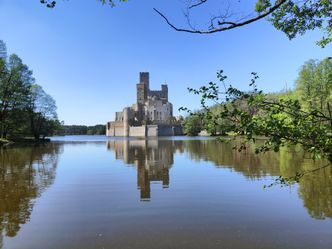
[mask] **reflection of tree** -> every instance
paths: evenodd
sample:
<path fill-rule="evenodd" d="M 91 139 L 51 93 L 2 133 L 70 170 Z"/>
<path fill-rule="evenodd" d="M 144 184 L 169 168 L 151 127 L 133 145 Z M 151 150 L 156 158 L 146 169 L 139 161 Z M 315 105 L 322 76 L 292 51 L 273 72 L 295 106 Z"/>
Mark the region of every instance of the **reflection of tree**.
<path fill-rule="evenodd" d="M 229 168 L 243 174 L 245 176 L 250 179 L 259 179 L 268 175 L 273 176 L 277 176 L 281 174 L 285 176 L 290 176 L 295 174 L 300 169 L 302 164 L 305 160 L 302 151 L 297 148 L 282 148 L 278 153 L 270 152 L 257 155 L 254 151 L 254 146 L 248 145 L 246 150 L 239 152 L 233 149 L 236 142 L 226 143 L 219 142 L 215 140 L 198 140 L 194 141 L 189 140 L 185 141 L 185 149 L 189 154 L 192 159 L 210 161 L 215 163 L 216 167 L 220 167 Z"/>
<path fill-rule="evenodd" d="M 188 140 L 185 143 L 185 148 L 188 152 L 191 158 L 198 160 L 202 160 L 211 161 L 215 163 L 216 167 L 226 167 L 241 173 L 247 177 L 251 179 L 259 178 L 263 176 L 270 175 L 278 175 L 280 171 L 279 170 L 278 160 L 276 160 L 276 154 L 272 153 L 268 153 L 257 156 L 250 147 L 246 151 L 238 152 L 233 149 L 234 144 L 228 143 L 222 143 L 215 140 L 204 140 L 202 141 L 198 140 L 194 141 Z"/>
<path fill-rule="evenodd" d="M 332 218 L 332 167 L 328 167 L 314 173 L 310 175 L 304 176 L 299 185 L 299 196 L 304 200 L 304 205 L 307 209 L 310 215 L 315 218 L 319 219 L 323 219 L 327 217 Z M 322 162 L 315 164 L 305 164 L 306 168 L 312 169 L 323 165 Z"/>
<path fill-rule="evenodd" d="M 193 158 L 206 160 L 214 162 L 217 167 L 227 167 L 241 173 L 249 179 L 253 179 L 263 177 L 267 175 L 276 176 L 280 175 L 287 177 L 295 175 L 297 171 L 314 169 L 323 165 L 327 161 L 319 161 L 315 162 L 302 153 L 300 149 L 295 147 L 291 148 L 282 148 L 278 153 L 270 152 L 264 154 L 256 155 L 253 148 L 248 147 L 246 151 L 238 152 L 232 149 L 233 144 L 220 143 L 214 140 L 208 140 L 204 141 L 185 141 L 185 147 Z M 319 218 L 332 217 L 332 169 L 329 167 L 311 174 L 311 175 L 303 177 L 299 183 L 299 189 L 300 197 L 304 200 L 304 205 L 312 217 Z"/>
<path fill-rule="evenodd" d="M 16 235 L 20 228 L 20 224 L 25 224 L 29 219 L 32 210 L 33 204 L 32 200 L 38 197 L 48 186 L 52 184 L 55 178 L 55 172 L 57 164 L 58 155 L 61 148 L 59 144 L 52 143 L 47 145 L 32 147 L 17 147 L 5 149 L 0 149 L 0 221 L 0 229 L 1 235 L 4 231 L 8 237 L 12 237 Z"/>
<path fill-rule="evenodd" d="M 169 183 L 169 178 L 168 171 L 173 163 L 173 155 L 175 152 L 184 153 L 188 153 L 191 159 L 200 160 L 211 161 L 218 167 L 229 168 L 244 175 L 246 177 L 253 180 L 268 176 L 277 176 L 282 175 L 285 177 L 295 175 L 297 171 L 314 169 L 324 162 L 322 161 L 315 163 L 302 153 L 300 149 L 295 147 L 291 148 L 282 148 L 278 153 L 270 152 L 258 155 L 254 154 L 254 148 L 248 147 L 246 151 L 239 152 L 233 149 L 234 144 L 230 143 L 221 143 L 215 140 L 186 140 L 182 141 L 160 140 L 134 140 L 130 141 L 108 141 L 108 148 L 115 151 L 116 159 L 124 160 L 125 163 L 136 165 L 138 174 L 137 184 L 141 192 L 141 199 L 150 199 L 150 181 L 162 181 L 165 188 Z M 319 218 L 332 217 L 332 168 L 325 169 L 302 179 L 299 184 L 299 193 L 304 202 L 304 205 L 312 217 Z"/>
<path fill-rule="evenodd" d="M 108 149 L 114 150 L 116 159 L 122 159 L 127 164 L 134 164 L 137 168 L 137 184 L 140 191 L 141 200 L 149 200 L 151 196 L 150 185 L 151 181 L 161 181 L 164 189 L 169 186 L 169 170 L 173 163 L 173 155 L 176 149 L 179 149 L 183 143 L 182 141 L 161 140 L 126 140 L 124 141 L 108 141 Z"/>

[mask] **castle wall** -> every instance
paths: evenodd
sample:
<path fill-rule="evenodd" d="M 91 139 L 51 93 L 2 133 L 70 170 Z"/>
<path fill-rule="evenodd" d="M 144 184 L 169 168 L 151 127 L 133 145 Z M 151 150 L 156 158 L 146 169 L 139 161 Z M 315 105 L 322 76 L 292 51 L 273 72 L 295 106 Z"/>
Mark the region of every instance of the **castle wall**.
<path fill-rule="evenodd" d="M 129 136 L 132 137 L 145 137 L 146 135 L 146 127 L 144 126 L 130 126 L 129 129 Z"/>
<path fill-rule="evenodd" d="M 182 125 L 174 125 L 173 128 L 174 134 L 172 135 L 177 136 L 183 136 L 184 134 Z"/>
<path fill-rule="evenodd" d="M 162 84 L 161 86 L 161 90 L 152 90 L 148 89 L 148 96 L 146 96 L 152 98 L 155 97 L 158 99 L 160 99 L 164 102 L 162 103 L 167 103 L 168 101 L 168 88 L 167 84 Z"/>
<path fill-rule="evenodd" d="M 147 128 L 147 136 L 150 137 L 154 137 L 158 136 L 158 126 L 156 125 L 148 125 Z"/>
<path fill-rule="evenodd" d="M 115 121 L 123 121 L 123 112 L 115 112 Z"/>
<path fill-rule="evenodd" d="M 151 121 L 157 123 L 166 123 L 171 119 L 173 110 L 172 104 L 170 103 L 163 104 L 161 100 L 157 100 L 149 99 L 146 103 L 144 107 L 145 116 Z"/>
<path fill-rule="evenodd" d="M 145 125 L 141 126 L 129 126 L 129 132 L 128 136 L 131 137 L 147 137 L 168 136 L 174 136 L 183 135 L 182 126 L 180 125 L 151 125 L 143 126 Z M 125 137 L 123 123 L 113 122 L 109 122 L 112 123 L 110 126 L 107 126 L 106 132 L 106 136 Z"/>
<path fill-rule="evenodd" d="M 155 97 L 159 99 L 161 99 L 167 101 L 167 92 L 156 90 L 151 91 L 151 89 L 148 94 L 148 97 Z"/>
<path fill-rule="evenodd" d="M 107 123 L 106 132 L 106 136 L 123 136 L 124 134 L 124 127 L 122 122 L 109 122 Z"/>
<path fill-rule="evenodd" d="M 158 136 L 173 136 L 173 131 L 172 126 L 168 125 L 159 125 L 158 128 Z"/>

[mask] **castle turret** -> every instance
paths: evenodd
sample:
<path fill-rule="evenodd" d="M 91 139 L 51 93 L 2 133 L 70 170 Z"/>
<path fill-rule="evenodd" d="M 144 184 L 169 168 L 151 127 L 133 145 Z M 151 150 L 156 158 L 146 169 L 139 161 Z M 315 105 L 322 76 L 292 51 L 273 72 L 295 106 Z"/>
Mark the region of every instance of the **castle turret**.
<path fill-rule="evenodd" d="M 129 109 L 127 106 L 125 109 L 124 107 L 123 114 L 123 121 L 124 135 L 122 136 L 127 137 L 129 136 Z"/>

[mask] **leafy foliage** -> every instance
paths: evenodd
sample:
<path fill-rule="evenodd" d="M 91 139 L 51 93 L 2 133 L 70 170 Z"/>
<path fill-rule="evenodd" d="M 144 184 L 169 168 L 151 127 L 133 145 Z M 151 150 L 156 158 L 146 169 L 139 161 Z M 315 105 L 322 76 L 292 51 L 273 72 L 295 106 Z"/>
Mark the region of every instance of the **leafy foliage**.
<path fill-rule="evenodd" d="M 283 31 L 287 35 L 289 39 L 293 39 L 298 35 L 302 35 L 308 30 L 320 29 L 324 31 L 326 36 L 323 36 L 321 40 L 316 43 L 323 47 L 332 41 L 332 4 L 331 0 L 321 0 L 299 1 L 288 0 L 276 10 L 272 14 L 269 20 L 274 26 L 277 29 Z M 271 5 L 271 1 L 265 0 L 259 0 L 256 5 L 256 11 L 259 12 L 266 11 Z"/>
<path fill-rule="evenodd" d="M 215 125 L 220 125 L 220 121 L 224 121 L 224 130 L 228 131 L 232 131 L 235 136 L 244 136 L 243 142 L 234 148 L 240 150 L 246 149 L 248 142 L 255 143 L 257 138 L 261 137 L 265 138 L 265 143 L 256 146 L 255 151 L 257 153 L 272 151 L 279 151 L 281 147 L 292 145 L 301 145 L 305 151 L 311 153 L 313 158 L 327 158 L 332 164 L 332 117 L 330 109 L 332 102 L 331 96 L 332 92 L 332 64 L 330 59 L 326 59 L 321 62 L 314 62 L 310 61 L 305 64 L 300 73 L 295 92 L 290 96 L 286 96 L 278 98 L 272 98 L 269 94 L 265 94 L 257 88 L 256 82 L 259 78 L 257 73 L 252 73 L 252 77 L 250 85 L 253 89 L 248 92 L 238 90 L 230 85 L 226 87 L 227 76 L 223 75 L 223 71 L 218 72 L 217 76 L 221 84 L 210 82 L 207 86 L 203 86 L 198 89 L 189 89 L 189 91 L 200 96 L 202 109 L 200 113 L 202 121 L 204 119 Z M 276 181 L 281 184 L 297 182 L 306 172 L 299 172 L 294 176 L 287 178 L 281 177 Z M 212 100 L 214 107 L 218 106 L 218 112 L 213 112 L 210 104 Z M 220 84 L 225 89 L 224 93 L 220 91 Z M 187 108 L 181 108 L 181 110 L 185 110 L 191 113 Z"/>
<path fill-rule="evenodd" d="M 189 136 L 197 136 L 200 132 L 202 129 L 202 122 L 200 116 L 201 115 L 192 114 L 185 119 L 183 127 L 184 133 Z"/>
<path fill-rule="evenodd" d="M 41 86 L 35 84 L 30 87 L 29 100 L 29 104 L 28 108 L 29 114 L 31 131 L 35 139 L 39 139 L 41 135 L 46 136 L 51 131 L 57 128 L 57 122 L 51 122 L 57 120 L 56 105 L 54 99 L 43 90 Z"/>
<path fill-rule="evenodd" d="M 41 86 L 35 84 L 32 72 L 22 61 L 17 55 L 13 54 L 8 57 L 0 57 L 0 134 L 1 138 L 15 137 L 17 136 L 32 135 L 37 139 L 39 139 L 41 135 L 46 136 L 52 133 L 59 122 L 58 123 L 56 112 L 56 107 L 54 99 L 49 95 L 44 92 Z M 0 49 L 2 48 L 1 54 L 6 55 L 7 53 L 3 42 L 1 40 L 0 44 L 3 44 Z"/>
<path fill-rule="evenodd" d="M 170 27 L 177 31 L 198 34 L 212 34 L 218 32 L 222 32 L 248 25 L 266 18 L 273 24 L 275 28 L 282 31 L 287 35 L 290 40 L 299 35 L 302 35 L 308 31 L 317 29 L 323 31 L 324 36 L 316 43 L 322 47 L 324 47 L 332 41 L 332 4 L 331 0 L 302 0 L 298 1 L 292 0 L 256 0 L 255 8 L 247 13 L 241 12 L 241 1 L 230 1 L 227 5 L 221 1 L 219 10 L 214 4 L 211 8 L 208 7 L 210 2 L 213 3 L 213 0 L 194 0 L 190 1 L 184 1 L 185 8 L 184 15 L 186 19 L 187 27 L 179 27 L 171 22 L 161 11 L 154 9 Z M 208 16 L 206 21 L 201 20 L 204 15 Z M 192 19 L 192 15 L 196 15 L 197 20 Z"/>

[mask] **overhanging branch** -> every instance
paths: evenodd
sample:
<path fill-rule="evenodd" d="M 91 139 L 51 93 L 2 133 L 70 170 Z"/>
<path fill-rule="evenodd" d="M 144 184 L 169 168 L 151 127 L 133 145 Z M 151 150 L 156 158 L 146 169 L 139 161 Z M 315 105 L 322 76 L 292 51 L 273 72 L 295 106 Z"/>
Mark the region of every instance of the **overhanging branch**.
<path fill-rule="evenodd" d="M 227 21 L 219 22 L 218 25 L 223 27 L 221 27 L 204 30 L 189 29 L 183 28 L 179 28 L 170 22 L 168 18 L 160 11 L 155 8 L 153 8 L 155 12 L 161 16 L 170 27 L 177 31 L 181 32 L 185 32 L 199 34 L 210 34 L 218 32 L 220 32 L 233 29 L 239 27 L 244 26 L 257 21 L 266 17 L 272 13 L 284 4 L 287 0 L 281 0 L 276 2 L 274 6 L 270 8 L 265 12 L 255 17 L 241 22 L 235 23 L 236 22 Z M 206 2 L 207 1 L 203 1 L 199 2 L 199 6 L 200 5 Z M 222 26 L 224 25 L 229 25 L 227 26 Z"/>

